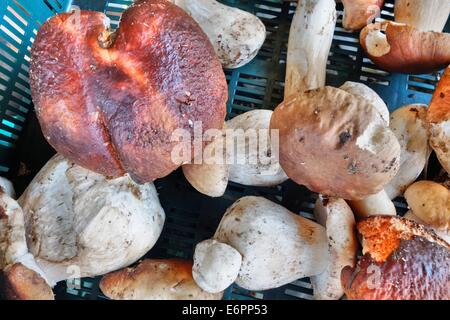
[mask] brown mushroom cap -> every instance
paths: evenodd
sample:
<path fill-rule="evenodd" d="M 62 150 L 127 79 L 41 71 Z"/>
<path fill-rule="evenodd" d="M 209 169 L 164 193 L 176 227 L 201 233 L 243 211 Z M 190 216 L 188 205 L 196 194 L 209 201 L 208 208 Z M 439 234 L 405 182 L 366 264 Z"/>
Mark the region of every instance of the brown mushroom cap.
<path fill-rule="evenodd" d="M 407 25 L 387 21 L 380 23 L 374 23 L 367 26 L 360 32 L 360 42 L 363 49 L 371 60 L 379 67 L 390 72 L 417 73 L 429 73 L 443 68 L 450 64 L 450 34 L 444 33 L 428 32 L 424 32 Z"/>
<path fill-rule="evenodd" d="M 222 127 L 225 116 L 228 90 L 222 67 L 207 36 L 190 16 L 180 8 L 166 0 L 143 0 L 127 9 L 122 16 L 120 26 L 112 37 L 106 26 L 107 17 L 101 12 L 81 11 L 78 17 L 80 23 L 73 23 L 75 18 L 69 13 L 58 14 L 47 21 L 39 30 L 31 52 L 30 85 L 37 116 L 45 137 L 58 152 L 75 163 L 103 175 L 115 177 L 128 173 L 137 181 L 144 183 L 166 176 L 182 164 L 172 158 L 172 151 L 179 142 L 173 135 L 177 129 L 184 129 L 193 137 L 195 124 L 201 122 L 201 132 Z"/>
<path fill-rule="evenodd" d="M 54 300 L 54 295 L 52 290 L 45 280 L 36 272 L 26 267 L 20 263 L 16 263 L 8 266 L 0 273 L 0 288 L 4 291 L 0 293 L 3 294 L 5 299 L 12 300 Z"/>
<path fill-rule="evenodd" d="M 146 259 L 140 263 L 135 267 L 122 269 L 108 274 L 103 277 L 100 283 L 100 287 L 103 293 L 108 297 L 115 300 L 219 300 L 223 294 L 222 292 L 213 294 L 203 291 L 195 282 L 192 276 L 192 261 L 177 259 Z"/>
<path fill-rule="evenodd" d="M 410 220 L 397 217 L 385 217 L 379 216 L 369 218 L 357 224 L 358 230 L 362 237 L 363 251 L 364 255 L 360 260 L 356 268 L 346 267 L 341 274 L 341 280 L 346 294 L 349 299 L 357 299 L 418 300 L 439 299 L 446 300 L 450 299 L 450 245 L 438 237 L 430 230 Z"/>
<path fill-rule="evenodd" d="M 285 101 L 276 108 L 271 119 L 271 129 L 278 129 L 280 138 L 280 162 L 283 169 L 290 178 L 299 184 L 307 186 L 310 190 L 332 197 L 338 197 L 349 200 L 358 200 L 379 192 L 394 177 L 398 170 L 400 157 L 400 146 L 396 138 L 370 102 L 339 89 L 331 87 L 326 87 L 319 89 L 305 92 L 292 97 Z"/>

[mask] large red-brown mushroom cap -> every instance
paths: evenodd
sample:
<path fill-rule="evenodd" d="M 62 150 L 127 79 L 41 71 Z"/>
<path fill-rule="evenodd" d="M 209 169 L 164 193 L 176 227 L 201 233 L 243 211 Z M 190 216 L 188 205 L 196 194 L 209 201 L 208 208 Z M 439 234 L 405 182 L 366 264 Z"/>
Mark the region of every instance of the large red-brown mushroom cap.
<path fill-rule="evenodd" d="M 146 0 L 134 5 L 124 12 L 119 29 L 114 34 L 107 30 L 106 16 L 101 13 L 84 11 L 57 15 L 45 23 L 39 31 L 32 49 L 32 61 L 30 70 L 32 95 L 43 133 L 51 145 L 60 153 L 70 160 L 88 169 L 110 176 L 118 176 L 127 172 L 138 181 L 145 182 L 166 176 L 181 164 L 172 160 L 171 153 L 177 141 L 171 141 L 172 134 L 177 128 L 186 129 L 192 136 L 195 122 L 201 121 L 203 132 L 210 128 L 222 128 L 226 111 L 227 85 L 220 63 L 207 37 L 195 21 L 182 10 L 168 1 L 158 0 Z"/>

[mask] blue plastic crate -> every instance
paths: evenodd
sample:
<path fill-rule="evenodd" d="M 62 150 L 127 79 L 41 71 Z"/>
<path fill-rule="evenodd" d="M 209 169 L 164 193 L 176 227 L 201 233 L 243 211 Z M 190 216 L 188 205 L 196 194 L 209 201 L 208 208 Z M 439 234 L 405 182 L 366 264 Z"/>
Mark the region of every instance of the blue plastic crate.
<path fill-rule="evenodd" d="M 1 0 L 0 5 L 0 175 L 11 177 L 19 194 L 54 153 L 43 137 L 34 113 L 30 95 L 28 75 L 30 48 L 38 29 L 46 19 L 58 13 L 70 10 L 71 6 L 105 12 L 110 18 L 114 28 L 120 24 L 121 13 L 132 4 L 132 0 Z M 239 198 L 246 195 L 260 195 L 308 218 L 312 218 L 312 212 L 317 195 L 290 181 L 273 188 L 249 187 L 231 183 L 222 199 L 213 199 L 196 192 L 185 180 L 179 169 L 168 177 L 155 182 L 167 217 L 162 235 L 155 247 L 145 257 L 172 257 L 191 258 L 195 244 L 212 236 L 226 208 Z M 282 100 L 283 96 L 288 34 L 296 3 L 291 1 L 275 0 L 221 0 L 226 4 L 238 7 L 257 15 L 266 24 L 267 38 L 257 57 L 250 64 L 235 70 L 225 70 L 229 88 L 228 116 L 231 117 L 253 109 L 274 109 Z M 403 105 L 411 103 L 428 103 L 434 90 L 439 74 L 419 75 L 390 74 L 378 69 L 364 55 L 358 41 L 358 34 L 345 31 L 341 25 L 342 5 L 338 4 L 339 17 L 329 58 L 327 73 L 327 84 L 337 86 L 348 80 L 366 83 L 381 95 L 392 111 Z M 301 279 L 283 287 L 262 292 L 250 292 L 233 285 L 225 293 L 224 299 L 312 299 L 312 289 L 308 279 Z M 79 289 L 73 289 L 64 282 L 55 287 L 56 299 L 105 299 L 98 287 L 100 277 L 78 280 Z M 393 0 L 387 0 L 382 12 L 382 18 L 393 20 Z M 399 212 L 404 213 L 407 207 L 402 199 L 397 199 L 395 203 Z M 450 30 L 450 22 L 445 29 Z"/>

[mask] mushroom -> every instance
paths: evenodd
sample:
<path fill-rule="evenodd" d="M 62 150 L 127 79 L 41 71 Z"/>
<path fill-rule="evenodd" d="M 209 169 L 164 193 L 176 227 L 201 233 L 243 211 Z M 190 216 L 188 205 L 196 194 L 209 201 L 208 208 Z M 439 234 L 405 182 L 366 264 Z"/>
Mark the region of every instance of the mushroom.
<path fill-rule="evenodd" d="M 247 290 L 264 290 L 279 287 L 301 278 L 319 274 L 325 271 L 328 264 L 328 244 L 325 229 L 320 225 L 293 213 L 281 206 L 261 197 L 247 196 L 236 201 L 225 213 L 217 229 L 213 239 L 229 245 L 238 251 L 242 257 L 242 262 L 236 284 Z"/>
<path fill-rule="evenodd" d="M 391 116 L 391 122 L 390 127 L 397 138 L 401 146 L 400 167 L 399 171 L 395 177 L 385 186 L 385 190 L 391 200 L 403 194 L 407 187 L 415 181 L 424 169 L 430 155 L 431 150 L 428 144 L 428 131 L 426 119 L 427 115 L 427 109 L 426 105 L 418 104 L 412 104 L 400 108 L 394 111 Z"/>
<path fill-rule="evenodd" d="M 284 97 L 286 98 L 292 95 L 297 94 L 310 89 L 314 89 L 325 86 L 326 72 L 327 63 L 335 27 L 336 21 L 336 6 L 334 0 L 298 0 L 297 7 L 290 28 L 288 44 Z"/>
<path fill-rule="evenodd" d="M 213 294 L 204 291 L 198 287 L 192 277 L 192 261 L 177 259 L 145 259 L 136 266 L 127 268 L 107 274 L 102 279 L 100 283 L 100 289 L 108 298 L 116 300 L 220 300 L 223 294 L 222 292 Z"/>
<path fill-rule="evenodd" d="M 405 197 L 408 205 L 416 216 L 426 224 L 440 230 L 449 231 L 450 229 L 450 190 L 441 184 L 430 181 L 418 181 L 410 186 L 405 192 Z"/>
<path fill-rule="evenodd" d="M 28 251 L 25 235 L 24 214 L 17 202 L 4 192 L 0 192 L 0 295 L 6 299 L 21 300 L 53 300 L 54 296 L 49 284 L 43 272 L 37 265 L 33 257 Z"/>
<path fill-rule="evenodd" d="M 266 30 L 264 25 L 260 19 L 251 13 L 232 7 L 223 4 L 214 0 L 170 0 L 174 3 L 188 13 L 200 26 L 207 35 L 214 48 L 217 55 L 221 61 L 224 68 L 238 68 L 248 63 L 255 57 L 265 41 L 266 35 Z"/>
<path fill-rule="evenodd" d="M 450 230 L 442 230 L 432 225 L 427 224 L 427 223 L 415 215 L 412 210 L 408 210 L 408 211 L 403 217 L 406 219 L 411 220 L 417 223 L 425 226 L 430 228 L 435 232 L 437 236 L 444 240 L 448 243 L 450 243 Z"/>
<path fill-rule="evenodd" d="M 241 267 L 242 257 L 238 251 L 232 247 L 224 243 L 219 242 L 213 239 L 209 239 L 201 242 L 195 246 L 194 263 L 192 271 L 193 277 L 198 286 L 207 292 L 214 293 L 218 293 L 223 291 L 231 285 L 237 278 Z"/>
<path fill-rule="evenodd" d="M 368 24 L 372 22 L 376 18 L 380 16 L 381 10 L 385 0 L 342 0 L 344 7 L 343 19 L 342 23 L 344 28 L 348 30 L 354 31 L 359 30 L 363 28 Z"/>
<path fill-rule="evenodd" d="M 428 118 L 430 137 L 430 144 L 437 156 L 441 164 L 446 171 L 450 174 L 450 66 L 447 67 L 442 76 L 435 91 L 428 110 Z"/>
<path fill-rule="evenodd" d="M 390 72 L 413 73 L 413 74 L 428 73 L 439 70 L 450 64 L 450 34 L 446 33 L 427 32 L 421 31 L 409 25 L 387 21 L 379 23 L 374 23 L 366 26 L 360 33 L 360 42 L 363 49 L 369 58 L 380 68 Z"/>
<path fill-rule="evenodd" d="M 278 147 L 278 132 L 270 130 L 270 123 L 273 111 L 269 110 L 253 110 L 237 116 L 226 122 L 227 130 L 227 140 L 226 145 L 229 158 L 229 180 L 236 183 L 253 186 L 275 186 L 287 180 L 288 178 L 279 163 Z M 234 149 L 237 152 L 233 153 Z"/>
<path fill-rule="evenodd" d="M 446 0 L 395 0 L 395 22 L 404 23 L 413 26 L 422 31 L 429 31 L 442 32 L 448 19 L 450 12 L 450 1 Z"/>
<path fill-rule="evenodd" d="M 70 162 L 59 155 L 55 155 L 40 171 L 27 188 L 18 201 L 23 209 L 25 219 L 26 239 L 30 253 L 35 257 L 37 264 L 42 270 L 52 285 L 59 281 L 74 277 L 97 276 L 127 266 L 137 260 L 150 250 L 156 242 L 162 230 L 165 214 L 159 202 L 153 183 L 137 184 L 127 176 L 111 179 L 83 168 Z M 79 272 L 73 272 L 71 266 L 75 266 Z"/>
<path fill-rule="evenodd" d="M 313 287 L 315 299 L 322 300 L 338 300 L 345 294 L 341 283 L 340 277 L 342 269 L 347 266 L 355 267 L 356 261 L 356 252 L 358 247 L 358 243 L 355 232 L 355 220 L 351 209 L 344 200 L 336 198 L 327 198 L 320 195 L 315 205 L 314 214 L 318 222 L 325 227 L 328 241 L 328 262 L 327 267 L 323 273 L 311 277 L 311 282 Z"/>
<path fill-rule="evenodd" d="M 346 267 L 342 270 L 341 278 L 347 298 L 354 300 L 364 299 L 371 300 L 450 300 L 450 247 L 448 243 L 436 236 L 433 232 L 410 220 L 398 217 L 377 216 L 369 218 L 357 224 L 358 230 L 362 238 L 363 254 L 355 268 Z"/>
<path fill-rule="evenodd" d="M 398 172 L 400 157 L 400 146 L 395 136 L 371 103 L 364 99 L 337 88 L 329 87 L 308 91 L 294 96 L 286 100 L 275 109 L 271 121 L 271 129 L 278 129 L 280 137 L 280 164 L 288 176 L 297 183 L 306 186 L 312 191 L 331 197 L 338 197 L 348 200 L 360 200 L 381 191 L 384 187 Z"/>
<path fill-rule="evenodd" d="M 52 289 L 42 277 L 35 271 L 26 267 L 20 263 L 16 263 L 8 266 L 0 273 L 0 282 L 3 292 L 4 298 L 8 300 L 54 300 L 54 295 Z"/>

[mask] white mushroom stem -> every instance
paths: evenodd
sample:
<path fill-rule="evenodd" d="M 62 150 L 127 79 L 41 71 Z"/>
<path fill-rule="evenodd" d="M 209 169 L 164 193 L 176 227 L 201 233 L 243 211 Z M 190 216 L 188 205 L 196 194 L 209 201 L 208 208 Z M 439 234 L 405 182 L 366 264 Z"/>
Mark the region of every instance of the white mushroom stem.
<path fill-rule="evenodd" d="M 396 0 L 395 5 L 395 21 L 411 25 L 423 31 L 429 31 L 442 32 L 448 19 L 450 12 L 450 1 L 446 0 Z"/>
<path fill-rule="evenodd" d="M 314 89 L 325 86 L 327 62 L 336 23 L 336 12 L 334 0 L 299 0 L 297 6 L 292 22 L 289 35 L 285 84 L 285 91 L 284 98 L 297 94 L 310 89 Z"/>
<path fill-rule="evenodd" d="M 254 58 L 265 41 L 266 33 L 265 27 L 259 18 L 254 15 L 240 9 L 224 5 L 217 1 L 213 0 L 170 0 L 185 11 L 196 21 L 207 35 L 213 46 L 217 55 L 225 68 L 238 68 L 248 63 Z"/>
<path fill-rule="evenodd" d="M 311 281 L 314 291 L 314 297 L 318 300 L 339 300 L 344 294 L 344 290 L 341 284 L 341 272 L 344 267 L 349 266 L 354 267 L 356 262 L 356 253 L 358 244 L 355 232 L 356 228 L 355 218 L 352 211 L 348 205 L 343 199 L 333 198 L 326 198 L 319 196 L 314 209 L 314 214 L 318 222 L 325 227 L 328 240 L 328 263 L 327 267 L 323 273 L 311 277 Z"/>
<path fill-rule="evenodd" d="M 242 256 L 242 263 L 236 283 L 243 288 L 250 290 L 265 290 L 279 287 L 301 278 L 322 273 L 326 269 L 328 258 L 328 245 L 325 230 L 322 226 L 293 213 L 281 206 L 261 197 L 250 197 L 240 198 L 229 208 L 223 217 L 213 239 L 227 244 L 236 249 Z"/>
<path fill-rule="evenodd" d="M 361 200 L 357 200 L 347 201 L 353 210 L 353 212 L 357 215 L 359 219 L 363 219 L 371 216 L 378 215 L 383 215 L 396 216 L 396 210 L 395 206 L 384 190 L 383 190 L 378 193 Z"/>

